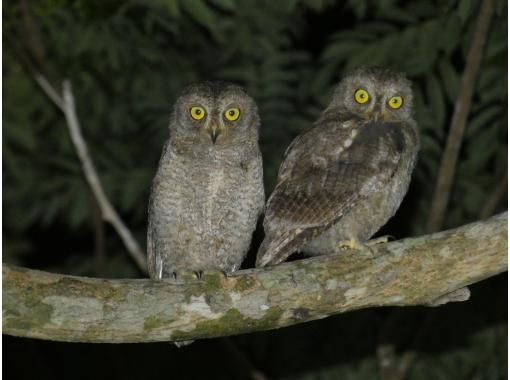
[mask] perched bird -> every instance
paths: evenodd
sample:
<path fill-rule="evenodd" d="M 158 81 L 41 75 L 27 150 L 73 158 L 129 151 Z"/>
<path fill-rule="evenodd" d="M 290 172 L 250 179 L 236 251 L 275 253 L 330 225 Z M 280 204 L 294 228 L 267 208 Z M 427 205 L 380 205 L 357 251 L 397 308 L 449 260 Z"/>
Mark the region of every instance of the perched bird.
<path fill-rule="evenodd" d="M 296 250 L 312 255 L 335 253 L 346 247 L 370 253 L 367 240 L 394 215 L 408 189 L 419 146 L 416 124 L 413 118 L 413 97 L 410 82 L 401 74 L 385 68 L 358 68 L 344 77 L 336 88 L 331 102 L 311 129 L 296 138 L 288 148 L 278 174 L 277 184 L 267 203 L 264 224 L 265 238 L 257 254 L 257 266 L 274 265 L 283 261 Z"/>
<path fill-rule="evenodd" d="M 205 82 L 187 87 L 175 104 L 169 128 L 170 136 L 164 147 L 157 171 L 153 180 L 149 204 L 147 242 L 149 277 L 156 279 L 178 276 L 180 272 L 194 272 L 198 274 L 205 270 L 218 270 L 233 272 L 239 268 L 248 250 L 257 221 L 264 207 L 264 196 L 262 159 L 258 144 L 258 138 L 260 121 L 254 100 L 240 86 L 219 82 Z"/>

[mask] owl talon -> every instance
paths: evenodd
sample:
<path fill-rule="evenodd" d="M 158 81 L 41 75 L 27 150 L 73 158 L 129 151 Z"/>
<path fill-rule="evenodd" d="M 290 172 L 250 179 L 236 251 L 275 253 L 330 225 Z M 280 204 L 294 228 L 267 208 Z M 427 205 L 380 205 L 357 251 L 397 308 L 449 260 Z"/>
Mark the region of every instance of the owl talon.
<path fill-rule="evenodd" d="M 197 280 L 198 278 L 198 280 L 202 279 L 204 272 L 200 270 L 201 271 L 195 271 L 194 274 Z"/>
<path fill-rule="evenodd" d="M 358 239 L 351 238 L 351 239 L 338 242 L 336 247 L 339 252 L 342 252 L 346 250 L 350 250 L 352 255 L 359 256 L 367 258 L 373 258 L 375 253 L 372 248 L 371 244 L 361 243 Z M 357 252 L 351 252 L 355 250 Z"/>
<path fill-rule="evenodd" d="M 185 283 L 196 280 L 200 280 L 201 279 L 203 275 L 203 271 L 173 271 L 169 277 L 167 278 L 172 280 L 175 282 L 181 283 Z"/>

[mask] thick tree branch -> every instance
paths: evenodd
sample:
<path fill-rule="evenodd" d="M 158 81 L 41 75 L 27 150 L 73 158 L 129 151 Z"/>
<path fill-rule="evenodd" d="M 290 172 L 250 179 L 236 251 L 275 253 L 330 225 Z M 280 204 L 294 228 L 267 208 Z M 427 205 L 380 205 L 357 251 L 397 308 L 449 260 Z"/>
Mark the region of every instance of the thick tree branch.
<path fill-rule="evenodd" d="M 369 259 L 348 255 L 325 256 L 278 265 L 273 267 L 240 271 L 230 276 L 215 272 L 206 272 L 200 280 L 192 277 L 166 281 L 138 280 L 109 280 L 78 277 L 49 273 L 3 265 L 3 332 L 12 335 L 60 341 L 103 342 L 131 342 L 174 341 L 224 336 L 278 328 L 353 310 L 376 306 L 399 306 L 428 304 L 446 294 L 507 270 L 507 213 L 486 220 L 431 235 L 406 239 L 376 246 L 377 257 Z"/>
<path fill-rule="evenodd" d="M 439 230 L 442 228 L 449 200 L 461 145 L 474 91 L 483 54 L 483 50 L 487 39 L 492 17 L 494 10 L 494 0 L 483 0 L 474 33 L 473 40 L 466 61 L 466 65 L 460 82 L 459 95 L 456 102 L 445 149 L 443 153 L 430 214 L 428 222 L 428 230 L 431 232 Z"/>

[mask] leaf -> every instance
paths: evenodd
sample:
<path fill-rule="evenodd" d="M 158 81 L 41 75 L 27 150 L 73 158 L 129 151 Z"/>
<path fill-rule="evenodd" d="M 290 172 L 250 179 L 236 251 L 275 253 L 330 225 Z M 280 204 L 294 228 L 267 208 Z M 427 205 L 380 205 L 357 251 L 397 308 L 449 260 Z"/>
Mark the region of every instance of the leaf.
<path fill-rule="evenodd" d="M 8 123 L 4 123 L 4 144 L 11 145 L 22 149 L 27 152 L 33 152 L 37 145 L 36 138 L 32 130 L 31 130 L 25 125 L 18 125 L 16 126 Z"/>
<path fill-rule="evenodd" d="M 503 118 L 502 111 L 501 107 L 497 105 L 487 107 L 480 112 L 468 122 L 465 135 L 466 139 L 472 138 L 481 132 L 485 132 L 486 129 L 491 126 L 491 124 L 499 115 L 498 123 Z"/>
<path fill-rule="evenodd" d="M 309 8 L 316 12 L 318 12 L 322 11 L 325 7 L 326 6 L 325 1 L 321 0 L 303 0 L 304 5 Z"/>
<path fill-rule="evenodd" d="M 421 18 L 430 18 L 435 16 L 437 12 L 437 5 L 435 5 L 429 0 L 415 0 L 407 6 L 407 11 L 411 12 Z"/>
<path fill-rule="evenodd" d="M 446 96 L 450 103 L 453 104 L 455 103 L 459 89 L 460 81 L 460 76 L 455 69 L 453 65 L 450 61 L 444 59 L 439 62 L 439 70 L 440 76 Z"/>
<path fill-rule="evenodd" d="M 453 52 L 458 46 L 461 40 L 461 24 L 459 16 L 454 13 L 447 17 L 443 20 L 440 27 L 440 33 L 437 35 L 439 39 L 441 49 L 448 55 L 452 54 Z"/>
<path fill-rule="evenodd" d="M 465 24 L 472 15 L 473 14 L 475 9 L 480 2 L 477 0 L 460 0 L 457 10 L 459 16 L 462 23 Z"/>
<path fill-rule="evenodd" d="M 396 6 L 389 6 L 387 7 L 383 7 L 379 8 L 379 16 L 385 20 L 403 23 L 404 24 L 413 24 L 418 20 L 414 14 Z"/>
<path fill-rule="evenodd" d="M 160 4 L 162 4 L 168 12 L 170 16 L 177 18 L 181 16 L 180 6 L 179 4 L 179 0 L 159 0 Z"/>
<path fill-rule="evenodd" d="M 347 41 L 343 42 L 334 43 L 328 46 L 322 54 L 321 59 L 325 61 L 330 61 L 341 62 L 350 56 L 354 52 L 359 49 L 363 46 L 361 43 L 352 41 Z"/>
<path fill-rule="evenodd" d="M 442 131 L 445 123 L 445 105 L 444 98 L 441 86 L 439 80 L 435 74 L 431 74 L 427 76 L 427 94 L 428 100 L 433 112 L 434 119 L 436 123 L 436 131 Z"/>
<path fill-rule="evenodd" d="M 184 11 L 188 13 L 194 21 L 201 25 L 205 27 L 216 37 L 218 37 L 218 31 L 216 27 L 216 16 L 206 4 L 203 0 L 180 0 L 180 4 L 184 10 Z"/>
<path fill-rule="evenodd" d="M 236 0 L 211 0 L 213 4 L 224 10 L 232 12 L 235 11 L 238 5 L 236 4 Z"/>
<path fill-rule="evenodd" d="M 362 19 L 366 16 L 368 8 L 368 0 L 349 0 L 348 2 L 348 6 L 352 9 L 357 19 Z"/>

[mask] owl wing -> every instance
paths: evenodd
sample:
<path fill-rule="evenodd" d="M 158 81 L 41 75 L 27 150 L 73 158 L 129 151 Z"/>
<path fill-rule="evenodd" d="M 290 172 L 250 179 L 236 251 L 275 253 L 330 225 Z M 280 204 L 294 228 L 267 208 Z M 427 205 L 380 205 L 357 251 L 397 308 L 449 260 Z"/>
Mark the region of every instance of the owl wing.
<path fill-rule="evenodd" d="M 336 125 L 318 125 L 294 141 L 286 155 L 279 174 L 276 187 L 267 204 L 264 225 L 266 236 L 257 254 L 257 266 L 274 265 L 283 261 L 294 252 L 334 224 L 357 205 L 391 180 L 398 167 L 405 138 L 397 124 L 379 123 L 372 123 L 359 126 L 356 137 L 352 138 L 351 129 Z"/>
<path fill-rule="evenodd" d="M 157 257 L 158 253 L 154 248 L 153 242 L 154 244 L 152 233 L 153 235 L 153 228 L 154 228 L 152 220 L 152 206 L 153 208 L 152 191 L 149 199 L 148 214 L 147 239 L 147 265 L 149 276 L 154 279 L 161 279 L 161 258 Z"/>
<path fill-rule="evenodd" d="M 148 205 L 148 214 L 147 237 L 147 267 L 150 278 L 155 279 L 162 279 L 162 259 L 160 253 L 155 246 L 155 241 L 153 237 L 154 228 L 155 228 L 153 221 L 154 209 L 154 195 L 157 190 L 157 174 L 152 182 Z M 161 162 L 170 147 L 170 139 L 164 144 L 158 168 L 162 166 Z"/>

